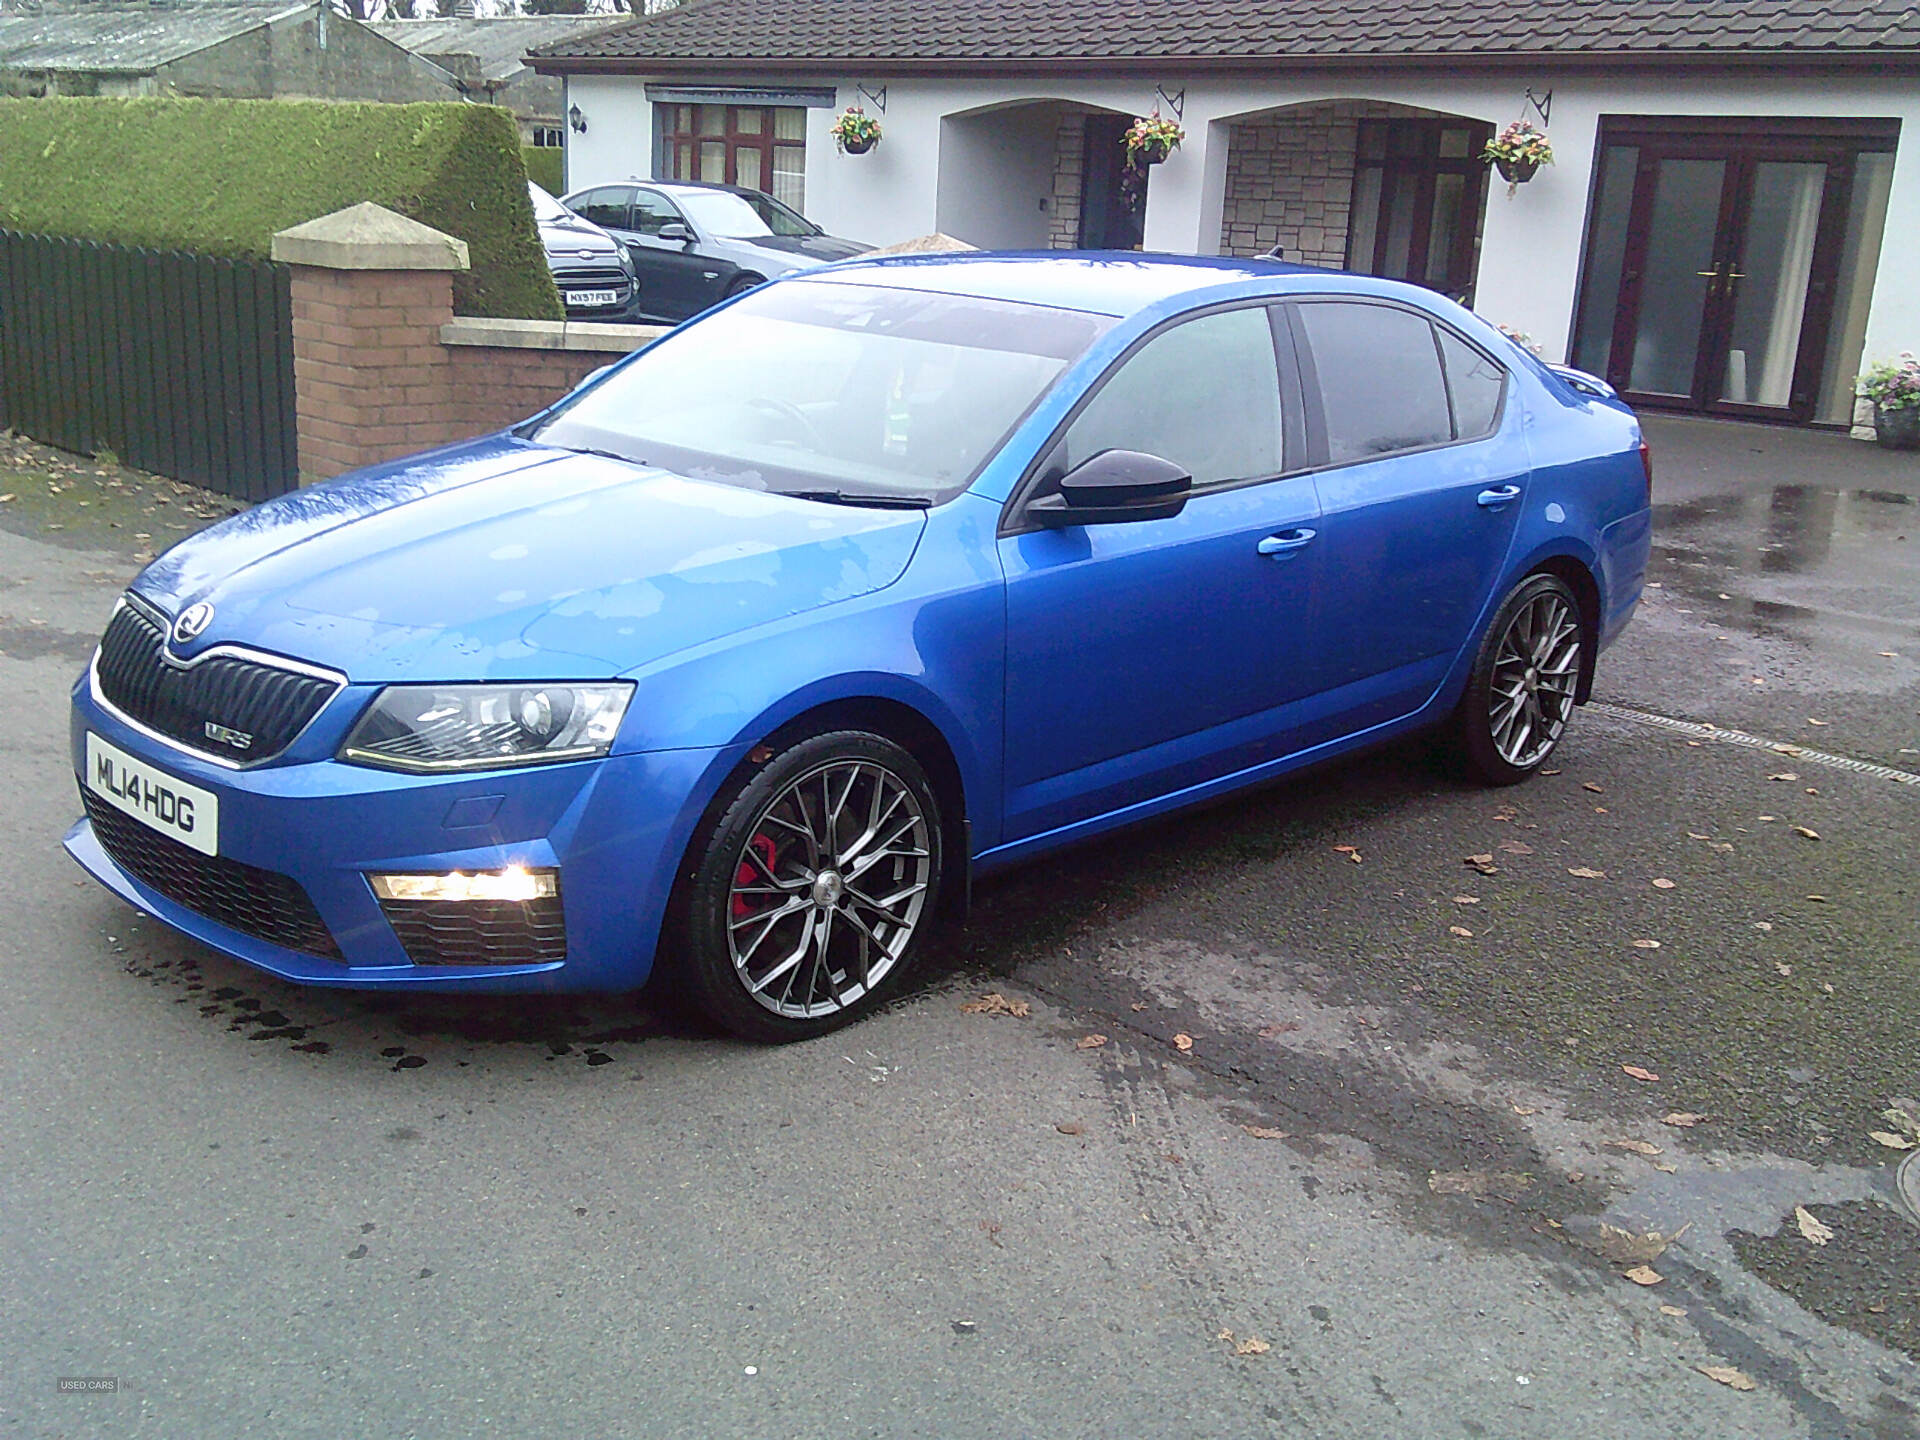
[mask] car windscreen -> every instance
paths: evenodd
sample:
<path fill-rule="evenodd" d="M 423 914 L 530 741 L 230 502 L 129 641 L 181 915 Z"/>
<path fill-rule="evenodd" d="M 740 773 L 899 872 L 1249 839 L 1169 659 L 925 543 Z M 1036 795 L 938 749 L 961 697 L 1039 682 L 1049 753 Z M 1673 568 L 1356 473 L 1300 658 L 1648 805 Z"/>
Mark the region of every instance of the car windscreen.
<path fill-rule="evenodd" d="M 741 196 L 722 190 L 690 190 L 675 192 L 674 199 L 692 220 L 698 229 L 710 235 L 722 238 L 755 239 L 775 233 L 766 220 Z"/>
<path fill-rule="evenodd" d="M 747 488 L 936 504 L 958 495 L 1071 362 L 1114 321 L 1106 316 L 962 296 L 800 279 L 770 285 L 664 338 L 543 421 L 529 437 L 557 447 L 598 452 Z"/>
<path fill-rule="evenodd" d="M 753 191 L 740 196 L 750 205 L 776 236 L 791 238 L 808 238 L 824 234 L 822 229 L 786 205 L 763 192 Z"/>
<path fill-rule="evenodd" d="M 535 183 L 529 182 L 528 191 L 536 221 L 544 222 L 564 221 L 576 218 L 557 200 Z"/>

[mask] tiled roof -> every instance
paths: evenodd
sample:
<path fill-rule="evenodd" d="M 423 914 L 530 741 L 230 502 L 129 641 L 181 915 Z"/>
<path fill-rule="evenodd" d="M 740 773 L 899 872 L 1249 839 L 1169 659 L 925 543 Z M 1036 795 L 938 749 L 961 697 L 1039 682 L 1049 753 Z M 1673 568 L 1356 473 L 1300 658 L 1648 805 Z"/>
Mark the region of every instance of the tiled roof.
<path fill-rule="evenodd" d="M 1626 56 L 1709 59 L 1779 54 L 1862 58 L 1920 51 L 1920 5 L 1914 0 L 1530 0 L 1406 0 L 1398 5 L 1377 0 L 691 0 L 678 8 L 588 37 L 548 44 L 531 57 L 542 69 L 685 69 L 710 61 L 715 68 L 959 68 L 1081 62 L 1110 66 L 1175 61 L 1224 66 L 1293 62 L 1404 61 L 1421 57 Z"/>
<path fill-rule="evenodd" d="M 104 4 L 70 8 L 48 5 L 31 12 L 0 8 L 0 69 L 142 74 L 309 6 L 308 0 L 230 0 L 215 4 L 183 4 L 168 6 Z"/>

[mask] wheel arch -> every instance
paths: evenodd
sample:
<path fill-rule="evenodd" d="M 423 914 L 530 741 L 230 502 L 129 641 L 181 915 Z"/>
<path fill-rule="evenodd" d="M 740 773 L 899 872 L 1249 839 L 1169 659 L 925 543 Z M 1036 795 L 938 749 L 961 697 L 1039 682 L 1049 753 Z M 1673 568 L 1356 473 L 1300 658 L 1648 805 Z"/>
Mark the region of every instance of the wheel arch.
<path fill-rule="evenodd" d="M 1576 704 L 1585 704 L 1591 696 L 1599 645 L 1601 618 L 1601 597 L 1598 583 L 1589 565 L 1579 557 L 1565 552 L 1538 558 L 1521 578 L 1536 574 L 1551 574 L 1565 581 L 1574 592 L 1579 606 L 1584 641 L 1581 653 L 1581 668 L 1575 694 Z"/>

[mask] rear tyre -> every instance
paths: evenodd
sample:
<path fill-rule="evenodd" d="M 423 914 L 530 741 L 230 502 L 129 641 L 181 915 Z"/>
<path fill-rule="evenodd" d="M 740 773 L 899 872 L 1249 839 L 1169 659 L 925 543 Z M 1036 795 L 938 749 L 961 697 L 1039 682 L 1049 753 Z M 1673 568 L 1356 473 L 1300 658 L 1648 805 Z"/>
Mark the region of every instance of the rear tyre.
<path fill-rule="evenodd" d="M 749 776 L 696 845 L 679 926 L 690 984 L 698 1004 L 722 1026 L 747 1039 L 781 1044 L 830 1032 L 872 1011 L 897 986 L 936 907 L 943 859 L 938 801 L 920 763 L 898 745 L 870 732 L 840 731 L 800 740 Z"/>
<path fill-rule="evenodd" d="M 1564 579 L 1545 573 L 1528 576 L 1504 599 L 1480 646 L 1470 681 L 1451 722 L 1453 749 L 1475 777 L 1493 785 L 1510 785 L 1529 778 L 1555 750 L 1573 711 L 1587 641 L 1577 597 Z"/>

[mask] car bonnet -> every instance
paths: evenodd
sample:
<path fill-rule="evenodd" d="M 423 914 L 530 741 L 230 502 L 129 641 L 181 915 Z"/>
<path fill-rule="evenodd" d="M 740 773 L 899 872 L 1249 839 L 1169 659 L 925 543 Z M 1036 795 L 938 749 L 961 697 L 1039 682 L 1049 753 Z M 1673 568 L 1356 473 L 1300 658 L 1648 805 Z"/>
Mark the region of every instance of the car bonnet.
<path fill-rule="evenodd" d="M 428 460 L 421 493 L 405 495 L 413 471 L 401 466 L 360 482 L 386 503 L 364 504 L 355 484 L 326 487 L 328 504 L 314 505 L 318 491 L 300 491 L 228 521 L 170 551 L 136 582 L 136 588 L 171 612 L 200 599 L 214 604 L 208 631 L 177 651 L 185 658 L 214 644 L 239 643 L 340 670 L 356 681 L 564 678 L 623 673 L 677 651 L 885 587 L 901 576 L 926 523 L 924 513 L 829 505 L 714 483 L 595 456 L 517 446 L 524 464 L 515 469 L 498 450 L 473 457 L 483 477 L 466 484 L 445 484 L 446 459 Z M 320 523 L 315 511 L 335 511 L 334 523 Z"/>

